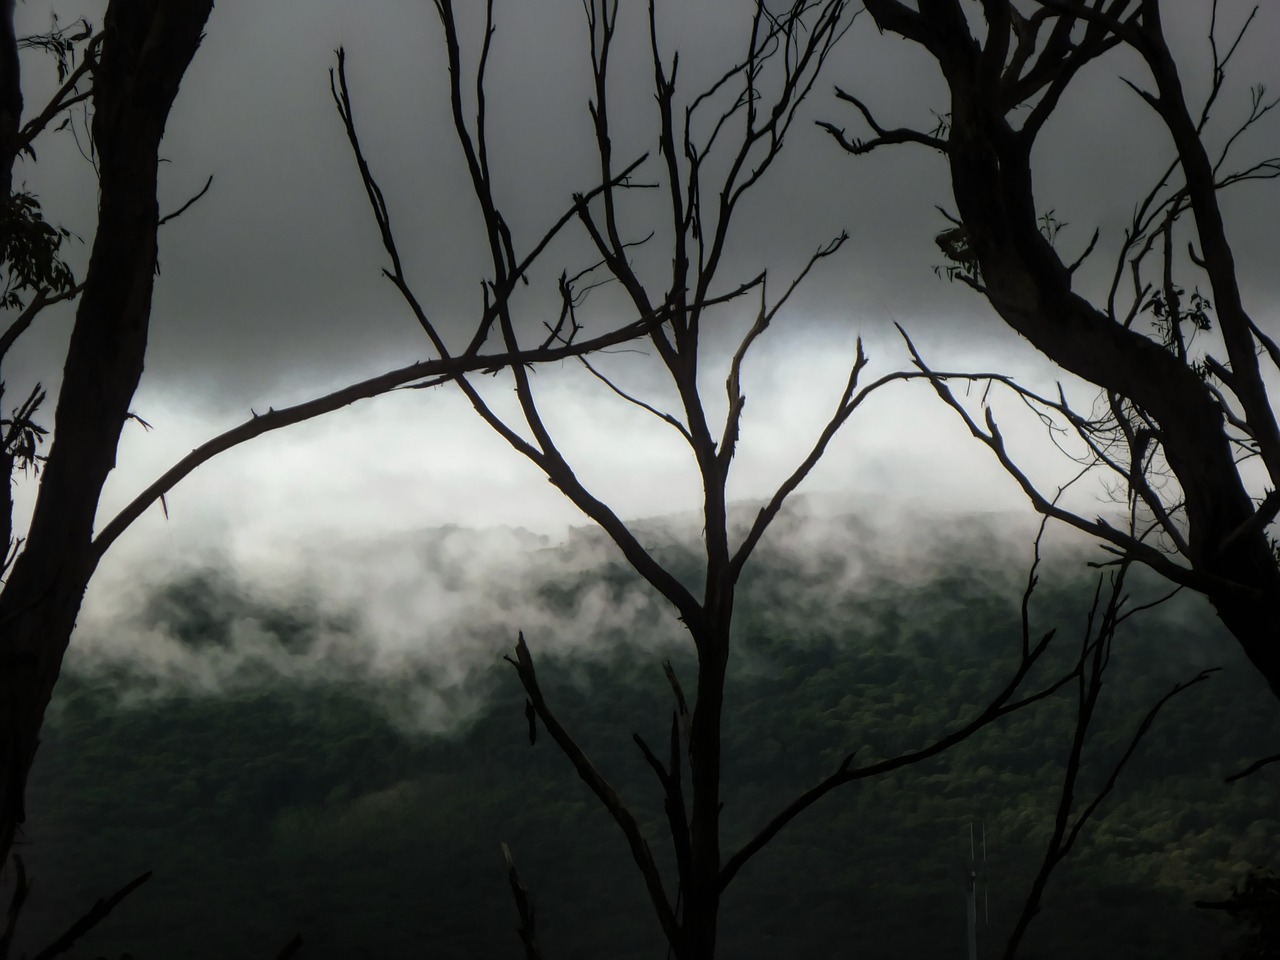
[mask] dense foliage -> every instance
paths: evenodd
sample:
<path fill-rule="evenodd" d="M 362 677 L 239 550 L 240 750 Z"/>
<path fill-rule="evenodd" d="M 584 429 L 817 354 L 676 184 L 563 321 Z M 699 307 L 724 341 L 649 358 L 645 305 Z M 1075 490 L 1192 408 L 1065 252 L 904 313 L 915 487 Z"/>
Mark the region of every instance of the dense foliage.
<path fill-rule="evenodd" d="M 214 694 L 160 688 L 131 668 L 94 666 L 63 676 L 33 779 L 23 856 L 36 882 L 21 930 L 24 943 L 41 944 L 92 902 L 148 868 L 156 875 L 85 942 L 83 957 L 129 951 L 139 959 L 269 957 L 297 931 L 305 941 L 301 957 L 517 957 L 516 919 L 498 844 L 507 842 L 534 897 L 547 958 L 654 958 L 665 950 L 624 842 L 546 737 L 530 748 L 519 687 L 509 667 L 496 661 L 464 684 L 484 705 L 448 734 L 426 734 L 399 723 L 367 679 L 321 682 L 260 676 Z M 1075 855 L 1055 876 L 1022 957 L 1221 958 L 1243 930 L 1222 911 L 1196 910 L 1195 899 L 1220 899 L 1274 856 L 1276 774 L 1269 768 L 1228 786 L 1223 778 L 1274 749 L 1275 706 L 1204 608 L 1180 600 L 1132 620 L 1118 638 L 1100 720 L 1088 749 L 1080 802 L 1103 780 L 1146 709 L 1176 682 L 1216 662 L 1229 668 L 1169 705 Z M 731 958 L 959 956 L 963 951 L 970 824 L 985 830 L 988 850 L 983 956 L 994 956 L 1017 912 L 1049 831 L 1074 707 L 1069 691 L 989 728 L 944 758 L 836 792 L 787 829 L 736 878 L 725 904 L 723 955 Z M 796 564 L 774 555 L 744 582 L 726 742 L 727 850 L 738 847 L 785 802 L 835 768 L 850 750 L 865 760 L 925 744 L 977 710 L 1010 669 L 1019 638 L 1019 589 L 991 563 L 938 561 L 936 571 L 910 578 L 868 573 L 862 588 L 814 600 L 822 563 Z M 660 662 L 669 656 L 683 678 L 693 669 L 678 647 L 618 645 L 605 652 L 544 655 L 539 670 L 560 714 L 642 814 L 655 847 L 666 854 L 659 792 L 631 739 L 636 731 L 660 751 L 667 735 L 672 700 Z M 212 610 L 226 610 L 226 584 L 206 575 L 170 585 L 152 604 L 189 643 L 225 643 Z M 1079 575 L 1047 579 L 1035 596 L 1037 631 L 1058 627 L 1057 662 L 1044 666 L 1043 680 L 1074 657 L 1093 586 Z M 547 601 L 572 611 L 574 594 L 602 581 L 627 588 L 618 569 L 597 569 L 544 587 Z M 305 646 L 305 625 L 295 612 L 257 611 L 283 646 Z"/>

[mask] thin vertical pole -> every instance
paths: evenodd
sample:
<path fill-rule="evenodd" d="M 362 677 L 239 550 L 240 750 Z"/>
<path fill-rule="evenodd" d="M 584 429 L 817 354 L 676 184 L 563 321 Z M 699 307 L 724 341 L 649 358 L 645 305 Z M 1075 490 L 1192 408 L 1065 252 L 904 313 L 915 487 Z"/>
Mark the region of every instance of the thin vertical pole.
<path fill-rule="evenodd" d="M 985 820 L 982 825 L 982 849 L 983 853 L 982 860 L 983 889 L 984 897 L 984 924 L 989 925 L 990 921 L 989 912 L 989 884 L 987 880 L 987 849 L 985 831 Z"/>
<path fill-rule="evenodd" d="M 973 826 L 970 822 L 970 861 L 966 887 L 967 893 L 968 960 L 977 960 L 977 954 L 976 931 L 977 927 L 976 912 L 976 881 L 977 877 L 975 859 L 975 848 Z M 985 847 L 985 833 L 984 835 L 984 849 Z"/>

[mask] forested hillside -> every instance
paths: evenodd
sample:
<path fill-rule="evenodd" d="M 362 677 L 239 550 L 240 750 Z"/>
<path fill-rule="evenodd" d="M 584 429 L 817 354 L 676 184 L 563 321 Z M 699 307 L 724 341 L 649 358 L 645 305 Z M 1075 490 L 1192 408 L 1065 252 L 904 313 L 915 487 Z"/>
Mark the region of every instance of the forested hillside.
<path fill-rule="evenodd" d="M 519 682 L 498 656 L 458 677 L 427 663 L 407 664 L 395 690 L 361 670 L 287 673 L 280 663 L 305 663 L 320 627 L 295 608 L 274 609 L 237 591 L 226 570 L 181 575 L 152 596 L 145 614 L 194 655 L 215 656 L 232 642 L 227 617 L 252 618 L 272 655 L 204 688 L 127 658 L 85 658 L 61 680 L 32 784 L 22 856 L 35 880 L 18 939 L 30 949 L 43 945 L 95 900 L 147 869 L 155 875 L 84 942 L 78 955 L 149 958 L 271 957 L 296 932 L 305 940 L 300 957 L 461 958 L 519 956 L 516 921 L 499 844 L 508 843 L 535 902 L 545 958 L 657 958 L 666 950 L 622 838 L 545 734 L 531 747 Z M 1020 638 L 1018 544 L 971 522 L 926 562 L 911 551 L 867 551 L 853 576 L 839 551 L 771 549 L 744 581 L 726 729 L 726 850 L 736 849 L 790 799 L 832 771 L 851 750 L 870 760 L 926 744 L 975 712 L 1007 675 Z M 1156 699 L 1207 665 L 1227 668 L 1169 703 L 1068 863 L 1054 875 L 1022 958 L 1220 958 L 1242 929 L 1192 901 L 1223 898 L 1250 869 L 1274 865 L 1276 774 L 1271 767 L 1230 785 L 1223 778 L 1275 749 L 1276 706 L 1199 603 L 1179 598 L 1121 627 L 1078 795 L 1086 803 Z M 883 778 L 850 784 L 809 810 L 742 871 L 725 901 L 723 955 L 732 958 L 963 956 L 970 824 L 986 831 L 988 854 L 982 957 L 995 956 L 1019 908 L 1051 825 L 1074 708 L 1072 688 L 997 723 L 943 757 Z M 538 670 L 561 715 L 646 821 L 654 848 L 668 855 L 660 792 L 632 739 L 633 731 L 660 748 L 668 733 L 672 703 L 661 661 L 691 676 L 687 653 L 660 638 L 628 643 L 615 637 L 594 649 L 545 647 Z M 1077 653 L 1096 574 L 1068 557 L 1047 570 L 1031 603 L 1037 635 L 1056 626 L 1055 653 L 1039 680 L 1067 667 Z M 616 566 L 551 562 L 571 544 L 543 550 L 536 590 L 542 602 L 571 620 L 601 590 L 623 603 L 636 584 Z M 404 707 L 416 697 L 466 704 L 448 729 L 423 730 Z M 1137 583 L 1133 602 L 1154 595 Z"/>

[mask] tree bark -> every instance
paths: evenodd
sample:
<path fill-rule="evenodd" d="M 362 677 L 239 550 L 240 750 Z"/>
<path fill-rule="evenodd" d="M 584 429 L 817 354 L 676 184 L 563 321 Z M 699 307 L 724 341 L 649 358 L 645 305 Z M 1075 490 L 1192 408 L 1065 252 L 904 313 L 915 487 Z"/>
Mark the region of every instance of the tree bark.
<path fill-rule="evenodd" d="M 18 151 L 17 147 L 23 106 L 19 60 L 14 20 L 17 0 L 0 0 L 0 206 L 0 267 L 7 258 L 11 229 L 7 208 L 12 192 L 12 174 Z"/>
<path fill-rule="evenodd" d="M 681 960 L 715 960 L 720 891 L 720 828 L 721 732 L 725 680 L 728 658 L 728 626 L 726 622 L 713 638 L 698 641 L 699 667 L 696 702 L 691 719 L 689 753 L 691 790 L 689 871 L 683 892 Z"/>
<path fill-rule="evenodd" d="M 8 198 L 12 189 L 12 170 L 17 154 L 17 144 L 23 106 L 19 59 L 14 20 L 16 4 L 15 0 L 0 0 L 0 188 L 2 197 Z"/>
<path fill-rule="evenodd" d="M 199 44 L 213 0 L 112 0 L 106 13 L 101 59 L 94 76 L 92 131 L 100 175 L 99 220 L 83 291 L 71 336 L 55 418 L 54 434 L 26 541 L 0 596 L 0 860 L 5 859 L 25 815 L 23 798 L 42 723 L 95 561 L 91 545 L 94 521 L 103 484 L 113 468 L 119 437 L 143 368 L 157 259 L 158 210 L 156 192 L 159 144 L 180 82 Z"/>

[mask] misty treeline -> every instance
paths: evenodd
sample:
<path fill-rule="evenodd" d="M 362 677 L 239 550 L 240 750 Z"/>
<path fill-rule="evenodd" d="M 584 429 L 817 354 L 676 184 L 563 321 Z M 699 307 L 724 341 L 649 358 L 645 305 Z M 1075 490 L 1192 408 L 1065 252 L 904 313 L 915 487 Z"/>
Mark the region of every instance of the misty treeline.
<path fill-rule="evenodd" d="M 433 644 L 432 627 L 394 685 L 379 676 L 354 602 L 346 626 L 330 607 L 293 589 L 264 591 L 261 581 L 225 567 L 195 567 L 141 595 L 126 631 L 166 637 L 163 650 L 96 633 L 72 650 L 31 783 L 33 843 L 22 850 L 35 887 L 17 946 L 42 944 L 88 901 L 146 869 L 155 876 L 85 942 L 94 955 L 222 957 L 255 954 L 297 929 L 305 956 L 500 956 L 519 951 L 498 837 L 507 843 L 534 898 L 544 955 L 645 958 L 666 952 L 616 829 L 556 751 L 527 745 L 518 680 L 504 663 Z M 1023 532 L 974 517 L 939 535 L 940 552 L 902 552 L 890 530 L 840 515 L 784 522 L 744 579 L 725 753 L 725 836 L 746 839 L 762 819 L 855 748 L 869 759 L 892 754 L 962 717 L 989 694 L 991 663 L 1007 661 L 1021 614 L 1011 586 L 1022 576 Z M 1271 851 L 1275 784 L 1258 776 L 1224 789 L 1222 779 L 1266 748 L 1273 705 L 1267 691 L 1202 604 L 1183 598 L 1122 636 L 1106 718 L 1097 726 L 1082 789 L 1096 790 L 1153 698 L 1207 663 L 1224 663 L 1224 673 L 1170 706 L 1074 858 L 1057 874 L 1025 946 L 1028 957 L 1218 957 L 1238 940 L 1238 925 L 1191 906 L 1194 899 L 1218 899 Z M 987 835 L 983 956 L 1007 939 L 1048 835 L 1073 704 L 1065 700 L 1015 714 L 932 762 L 831 795 L 762 852 L 725 897 L 721 951 L 736 957 L 829 956 L 832 943 L 855 943 L 866 958 L 963 954 L 969 824 Z M 694 660 L 641 581 L 584 538 L 550 547 L 530 536 L 508 573 L 527 581 L 521 616 L 561 616 L 613 636 L 617 626 L 598 596 L 636 612 L 637 629 L 609 645 L 545 644 L 548 694 L 576 719 L 585 743 L 631 797 L 647 831 L 661 829 L 665 814 L 631 736 L 661 737 L 669 694 L 662 661 L 685 673 Z M 1077 549 L 1048 564 L 1031 616 L 1076 634 L 1093 588 Z M 423 531 L 414 537 L 424 591 L 481 592 L 431 565 L 442 539 L 483 556 L 492 543 L 482 530 Z M 670 556 L 695 569 L 696 530 L 661 541 Z M 238 657 L 241 632 L 252 622 L 262 635 L 255 659 Z M 1075 653 L 1062 645 L 1045 673 L 1068 667 Z M 1134 586 L 1138 599 L 1160 592 L 1151 579 Z M 344 646 L 325 640 L 334 628 L 351 631 Z M 437 691 L 449 705 L 422 710 Z"/>
<path fill-rule="evenodd" d="M 516 628 L 506 657 L 524 694 L 528 741 L 561 753 L 622 834 L 662 940 L 679 960 L 711 960 L 721 939 L 721 903 L 766 849 L 800 827 L 818 802 L 895 778 L 1015 716 L 1064 702 L 1067 751 L 1039 857 L 1002 954 L 1017 954 L 1052 884 L 1170 704 L 1210 678 L 1206 664 L 1149 692 L 1130 737 L 1096 783 L 1085 777 L 1107 712 L 1106 681 L 1127 623 L 1152 613 L 1127 595 L 1135 564 L 1207 598 L 1258 673 L 1280 694 L 1275 636 L 1280 579 L 1273 539 L 1280 437 L 1264 380 L 1280 349 L 1247 312 L 1218 199 L 1222 190 L 1280 174 L 1278 160 L 1237 158 L 1274 103 L 1255 87 L 1247 120 L 1223 132 L 1209 121 L 1251 17 L 1224 28 L 1212 3 L 1204 26 L 1212 59 L 1207 97 L 1190 103 L 1155 0 L 951 0 L 759 3 L 746 10 L 720 67 L 686 85 L 694 50 L 681 59 L 666 35 L 659 6 L 587 0 L 581 55 L 590 69 L 588 114 L 598 169 L 547 223 L 529 231 L 491 156 L 488 72 L 503 43 L 496 6 L 435 1 L 451 112 L 487 261 L 471 327 L 460 340 L 440 322 L 393 226 L 393 212 L 360 134 L 362 114 L 340 49 L 329 84 L 385 256 L 384 274 L 423 333 L 430 358 L 297 405 L 257 415 L 193 451 L 111 518 L 97 512 L 143 364 L 161 226 L 191 204 L 161 215 L 155 193 L 164 124 L 211 12 L 211 3 L 110 0 L 99 29 L 84 21 L 33 39 L 14 36 L 12 2 L 0 18 L 0 153 L 7 186 L 0 245 L 8 272 L 0 360 L 52 302 L 77 300 L 51 425 L 41 378 L 20 370 L 19 402 L 5 420 L 4 588 L 0 595 L 0 847 L 7 853 L 27 815 L 26 782 L 86 587 L 104 553 L 132 522 L 207 459 L 243 441 L 396 388 L 459 389 L 482 421 L 599 526 L 632 570 L 665 602 L 692 655 L 667 670 L 669 725 L 633 740 L 652 777 L 647 786 L 615 784 L 586 728 L 556 696 L 552 663 L 534 655 L 554 641 Z M 731 682 L 739 592 L 771 525 L 844 427 L 874 394 L 931 386 L 1022 487 L 1035 511 L 1094 536 L 1104 549 L 1095 594 L 1081 600 L 1085 626 L 1072 634 L 1032 621 L 1039 561 L 1011 597 L 1019 609 L 977 698 L 882 756 L 839 743 L 810 786 L 780 798 L 743 834 L 726 822 L 736 713 Z M 943 275 L 982 294 L 1009 326 L 1068 372 L 1102 391 L 1087 412 L 996 372 L 937 369 L 903 332 L 905 367 L 873 378 L 861 340 L 851 346 L 847 375 L 822 422 L 797 425 L 810 445 L 744 523 L 730 522 L 729 489 L 754 363 L 764 362 L 772 327 L 793 320 L 796 289 L 837 266 L 847 235 L 813 238 L 812 253 L 788 274 L 740 271 L 732 250 L 750 242 L 748 209 L 761 191 L 785 189 L 778 158 L 815 122 L 854 155 L 901 143 L 939 152 L 950 174 L 953 198 L 941 198 Z M 1036 204 L 1032 147 L 1081 72 L 1124 54 L 1146 71 L 1125 80 L 1170 136 L 1169 164 L 1137 202 L 1122 238 L 1095 237 L 1069 252 L 1063 222 Z M 571 359 L 600 384 L 601 400 L 629 404 L 657 418 L 687 449 L 701 497 L 699 556 L 692 566 L 670 560 L 587 484 L 584 469 L 557 440 L 565 412 L 544 409 L 533 373 L 537 364 Z M 99 184 L 99 214 L 83 279 L 61 259 L 68 232 L 47 222 L 35 196 L 13 188 L 13 167 L 45 130 L 76 120 L 86 125 Z M 841 41 L 869 25 L 912 42 L 937 63 L 950 95 L 926 130 L 882 125 L 865 96 L 839 87 Z M 1048 430 L 1065 435 L 1076 478 L 1050 490 L 1037 484 L 999 427 L 1001 394 L 1035 409 Z M 633 38 L 647 51 L 648 131 L 632 154 L 636 117 L 619 121 L 617 59 Z M 522 877 L 520 845 L 509 845 L 508 869 L 525 957 L 539 956 L 537 900 Z M 19 66 L 21 49 L 51 57 L 60 82 L 51 102 L 24 112 Z M 1071 507 L 1063 488 L 1088 485 L 1112 495 L 1113 507 L 1097 518 Z M 25 534 L 13 529 L 13 482 L 34 486 L 34 505 Z M 18 862 L 9 931 L 29 887 Z M 656 783 L 662 813 L 656 825 L 639 804 Z M 480 373 L 494 375 L 515 399 L 498 403 Z M 851 109 L 862 136 L 836 121 Z M 1115 264 L 1094 274 L 1092 256 Z"/>

